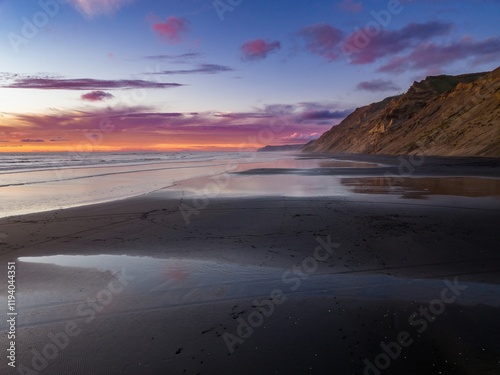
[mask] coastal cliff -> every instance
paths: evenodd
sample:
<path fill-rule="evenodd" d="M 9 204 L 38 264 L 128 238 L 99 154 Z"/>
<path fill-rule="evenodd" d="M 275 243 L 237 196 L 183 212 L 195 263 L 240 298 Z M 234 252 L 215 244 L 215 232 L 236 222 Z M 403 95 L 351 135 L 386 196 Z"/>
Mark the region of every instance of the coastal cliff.
<path fill-rule="evenodd" d="M 500 157 L 500 67 L 491 72 L 468 74 L 456 76 L 431 76 L 420 82 L 415 82 L 405 94 L 387 98 L 379 102 L 358 108 L 339 124 L 334 126 L 317 140 L 307 144 L 302 150 L 306 152 L 382 154 L 394 155 L 407 154 L 451 156 L 475 156 Z"/>

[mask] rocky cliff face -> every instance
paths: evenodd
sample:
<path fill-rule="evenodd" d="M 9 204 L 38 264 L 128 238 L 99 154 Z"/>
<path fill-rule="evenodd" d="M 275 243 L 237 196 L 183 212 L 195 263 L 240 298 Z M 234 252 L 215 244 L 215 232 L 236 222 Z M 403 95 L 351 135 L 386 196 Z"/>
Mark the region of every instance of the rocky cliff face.
<path fill-rule="evenodd" d="M 431 76 L 420 82 L 415 82 L 405 94 L 387 98 L 380 102 L 371 104 L 357 109 L 343 121 L 325 133 L 317 140 L 306 145 L 302 151 L 312 152 L 383 154 L 395 155 L 407 154 L 454 156 L 483 156 L 500 157 L 500 67 L 491 72 L 454 76 Z"/>

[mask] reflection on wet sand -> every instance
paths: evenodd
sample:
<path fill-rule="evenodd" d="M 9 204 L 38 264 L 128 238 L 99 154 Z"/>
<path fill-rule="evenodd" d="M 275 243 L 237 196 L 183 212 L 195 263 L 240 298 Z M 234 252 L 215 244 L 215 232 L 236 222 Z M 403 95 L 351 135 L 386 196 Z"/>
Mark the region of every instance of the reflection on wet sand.
<path fill-rule="evenodd" d="M 246 171 L 257 168 L 290 169 L 303 169 L 326 168 L 373 168 L 380 167 L 380 164 L 368 162 L 362 162 L 347 160 L 339 160 L 315 158 L 285 158 L 269 161 L 258 161 L 250 163 L 242 163 L 238 165 L 237 171 Z"/>
<path fill-rule="evenodd" d="M 403 198 L 418 199 L 424 199 L 430 195 L 447 195 L 471 197 L 479 197 L 500 196 L 500 179 L 468 177 L 430 177 L 406 178 L 367 177 L 359 178 L 342 178 L 341 183 L 346 186 L 350 187 L 354 193 L 365 194 L 390 194 L 401 193 Z"/>
<path fill-rule="evenodd" d="M 378 164 L 370 163 L 356 162 L 348 161 L 324 161 L 322 162 L 318 162 L 318 166 L 324 168 L 372 168 L 379 167 L 379 165 Z"/>
<path fill-rule="evenodd" d="M 83 268 L 103 273 L 103 277 L 110 273 L 114 279 L 125 280 L 127 288 L 119 291 L 121 301 L 114 301 L 113 312 L 130 311 L 131 307 L 128 299 L 140 300 L 137 310 L 164 309 L 172 307 L 242 299 L 266 295 L 271 290 L 278 288 L 283 289 L 289 297 L 294 294 L 329 295 L 348 300 L 354 296 L 359 300 L 385 300 L 390 293 L 392 300 L 425 302 L 430 300 L 442 290 L 443 282 L 439 279 L 411 279 L 389 276 L 376 270 L 343 271 L 313 274 L 301 281 L 299 289 L 292 288 L 284 277 L 291 268 L 264 267 L 214 260 L 191 258 L 155 258 L 147 256 L 134 256 L 104 254 L 100 255 L 63 255 L 32 257 L 19 257 L 18 261 L 29 265 L 34 272 L 50 270 L 49 265 L 61 275 L 67 273 L 67 282 L 62 285 L 57 277 L 34 289 L 24 289 L 22 292 L 25 314 L 38 311 L 42 307 L 52 306 L 52 314 L 43 316 L 34 316 L 29 319 L 30 324 L 43 324 L 44 319 L 53 319 L 60 312 L 55 305 L 75 302 L 75 292 L 65 293 L 70 285 L 78 286 L 83 281 L 74 276 L 82 273 L 74 271 Z M 490 295 L 493 291 L 497 296 L 500 285 L 470 282 L 464 283 L 468 289 L 467 296 L 455 303 L 470 306 L 481 304 L 496 307 L 500 306 L 500 298 Z M 44 298 L 40 300 L 40 293 L 45 293 Z M 58 291 L 50 296 L 48 291 Z M 77 295 L 76 300 L 85 298 Z M 90 294 L 97 294 L 98 289 Z"/>

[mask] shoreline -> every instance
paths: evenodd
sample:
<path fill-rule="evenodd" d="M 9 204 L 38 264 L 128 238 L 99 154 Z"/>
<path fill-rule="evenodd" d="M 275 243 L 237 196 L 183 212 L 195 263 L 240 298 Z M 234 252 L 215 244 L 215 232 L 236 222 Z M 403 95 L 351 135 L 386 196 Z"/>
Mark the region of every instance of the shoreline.
<path fill-rule="evenodd" d="M 271 372 L 324 374 L 332 370 L 361 374 L 385 351 L 380 343 L 392 346 L 402 332 L 408 332 L 408 342 L 384 374 L 459 373 L 456 369 L 467 369 L 468 374 L 496 374 L 500 369 L 496 355 L 500 350 L 496 333 L 500 327 L 500 254 L 497 249 L 500 205 L 500 198 L 444 195 L 405 198 L 406 188 L 385 189 L 387 194 L 353 192 L 330 176 L 292 175 L 293 184 L 283 176 L 259 175 L 233 173 L 226 184 L 209 196 L 201 195 L 213 176 L 182 180 L 176 187 L 121 200 L 0 219 L 0 258 L 0 265 L 15 261 L 17 289 L 17 321 L 16 358 L 18 369 L 6 368 L 7 375 L 26 367 L 42 374 L 86 372 L 100 374 L 204 373 L 209 374 Z M 317 186 L 319 178 L 327 179 L 336 195 L 306 196 Z M 298 196 L 281 196 L 278 192 L 293 187 L 300 190 Z M 7 286 L 1 285 L 0 298 L 7 298 Z M 422 315 L 422 308 L 432 312 L 431 320 Z M 0 321 L 1 332 L 7 331 L 6 321 Z M 253 193 L 238 195 L 243 187 Z M 49 351 L 57 344 L 57 356 Z"/>
<path fill-rule="evenodd" d="M 178 191 L 167 193 L 158 192 L 121 200 L 0 219 L 0 232 L 10 232 L 0 243 L 1 258 L 5 259 L 6 254 L 40 255 L 72 253 L 81 255 L 101 253 L 139 255 L 183 254 L 183 250 L 188 250 L 187 254 L 198 256 L 205 252 L 193 244 L 204 240 L 201 234 L 185 243 L 180 239 L 198 227 L 212 227 L 211 220 L 223 219 L 219 226 L 227 226 L 230 233 L 232 227 L 238 228 L 238 236 L 249 237 L 243 228 L 230 222 L 234 214 L 260 227 L 269 225 L 269 236 L 286 237 L 287 232 L 308 232 L 316 235 L 325 234 L 332 220 L 339 225 L 348 242 L 359 241 L 350 225 L 359 226 L 365 232 L 373 226 L 395 224 L 395 230 L 389 226 L 385 229 L 399 236 L 403 235 L 414 241 L 415 231 L 407 232 L 414 225 L 430 228 L 432 223 L 425 223 L 418 217 L 431 217 L 436 221 L 433 225 L 440 227 L 444 225 L 438 219 L 453 213 L 454 221 L 460 217 L 464 229 L 469 225 L 467 218 L 474 216 L 483 217 L 492 234 L 494 224 L 499 223 L 498 212 L 500 208 L 500 200 L 485 198 L 464 198 L 452 202 L 436 197 L 431 201 L 419 202 L 397 199 L 367 200 L 342 197 L 283 197 L 275 196 L 210 198 L 210 204 L 191 215 L 186 223 L 180 209 L 181 204 L 192 204 L 187 196 Z M 113 237 L 113 231 L 131 236 L 135 232 L 141 232 L 142 228 L 153 234 L 129 242 L 126 237 Z M 163 242 L 174 242 L 181 247 L 173 252 L 162 250 Z M 215 244 L 219 238 L 222 242 L 230 242 L 220 228 L 220 235 L 207 235 Z M 95 237 L 95 241 L 89 240 L 83 245 L 79 233 L 87 233 L 90 238 Z M 453 235 L 445 240 L 445 233 L 435 235 L 444 243 L 452 242 Z M 143 246 L 143 241 L 151 241 L 151 247 L 142 252 L 138 249 Z M 386 235 L 387 246 L 394 247 L 395 238 Z M 476 232 L 489 233 L 479 223 L 475 223 Z M 335 216 L 318 227 L 328 216 L 329 212 L 336 212 L 340 217 Z M 382 220 L 382 224 L 365 220 L 372 217 Z M 401 216 L 411 219 L 412 224 L 401 222 Z M 212 247 L 206 254 L 222 252 Z M 32 240 L 23 234 L 32 232 Z M 283 220 L 292 227 L 282 227 Z M 473 204 L 484 200 L 482 207 Z M 240 256 L 245 254 L 243 250 L 235 252 Z M 425 248 L 426 257 L 433 255 Z M 262 214 L 271 216 L 263 221 Z M 176 236 L 180 230 L 182 236 L 175 240 Z M 360 272 L 370 271 L 356 268 Z M 473 258 L 465 256 L 464 261 Z M 372 270 L 383 269 L 375 266 Z M 425 238 L 424 233 L 417 238 Z M 304 241 L 303 234 L 298 237 Z M 283 246 L 279 244 L 277 252 Z M 439 232 L 438 228 L 431 232 Z M 384 233 L 377 230 L 378 235 Z"/>
<path fill-rule="evenodd" d="M 284 175 L 338 177 L 338 179 L 356 177 L 360 179 L 377 178 L 385 179 L 377 182 L 391 186 L 400 184 L 406 179 L 427 178 L 475 178 L 490 179 L 491 190 L 497 192 L 496 196 L 500 196 L 500 158 L 442 157 L 423 157 L 422 161 L 416 161 L 412 159 L 413 155 L 399 156 L 351 154 L 298 154 L 290 152 L 286 153 L 272 153 L 280 161 L 294 161 L 297 168 L 293 168 L 293 163 L 284 164 L 284 167 L 275 167 L 276 163 L 269 159 L 270 153 L 264 153 L 262 161 L 254 156 L 250 158 L 213 160 L 216 164 L 209 167 L 213 170 L 209 172 L 187 174 L 180 178 L 168 174 L 163 178 L 164 182 L 170 182 L 169 187 L 162 184 L 147 191 L 137 192 L 131 191 L 122 196 L 116 197 L 109 197 L 90 202 L 71 203 L 59 205 L 52 204 L 45 208 L 36 210 L 10 214 L 5 213 L 0 218 L 7 218 L 33 214 L 39 212 L 49 212 L 54 210 L 71 208 L 122 200 L 149 194 L 162 190 L 174 190 L 177 185 L 183 186 L 185 182 L 195 179 L 205 180 L 212 174 L 226 174 L 230 176 L 263 176 Z M 186 164 L 186 168 L 178 168 L 190 170 L 202 168 L 196 165 L 205 161 L 179 161 L 163 162 L 159 164 Z M 126 170 L 117 174 L 140 174 L 146 172 L 142 170 Z M 44 187 L 47 182 L 33 182 L 33 188 Z M 173 173 L 178 167 L 161 168 Z M 122 166 L 119 168 L 138 167 L 134 164 Z M 228 166 L 236 166 L 237 170 L 228 170 Z M 312 192 L 305 197 L 314 197 L 316 193 Z M 98 166 L 98 168 L 110 168 L 114 166 Z M 48 172 L 57 172 L 58 168 L 48 170 Z M 92 175 L 79 178 L 96 178 Z M 93 169 L 93 167 L 84 166 L 83 169 Z M 54 188 L 66 188 L 59 186 L 55 185 Z M 53 184 L 59 181 L 47 181 Z M 36 190 L 29 193 L 36 195 Z M 24 173 L 27 171 L 19 171 L 15 173 Z M 334 164 L 343 165 L 339 168 Z M 351 193 L 357 193 L 352 188 Z M 34 173 L 44 172 L 38 170 Z M 251 191 L 248 195 L 253 196 Z"/>

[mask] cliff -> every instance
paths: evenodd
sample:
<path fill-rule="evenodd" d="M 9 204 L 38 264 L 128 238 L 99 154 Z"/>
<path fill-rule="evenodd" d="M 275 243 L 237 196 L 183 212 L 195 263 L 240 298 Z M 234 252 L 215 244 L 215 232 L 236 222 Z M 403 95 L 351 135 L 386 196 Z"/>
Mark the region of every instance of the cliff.
<path fill-rule="evenodd" d="M 306 152 L 384 154 L 392 155 L 407 154 L 451 156 L 477 156 L 500 157 L 500 67 L 491 72 L 470 74 L 455 76 L 431 76 L 420 82 L 415 82 L 406 93 L 399 96 L 387 98 L 381 101 L 357 109 L 339 124 L 333 127 L 317 140 L 309 143 L 302 150 Z"/>

